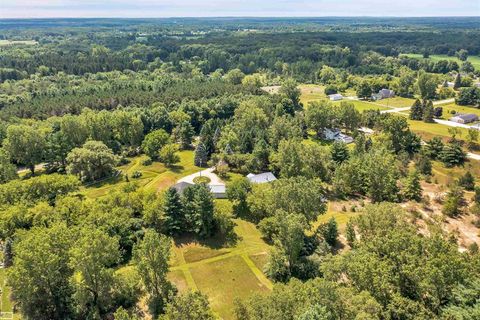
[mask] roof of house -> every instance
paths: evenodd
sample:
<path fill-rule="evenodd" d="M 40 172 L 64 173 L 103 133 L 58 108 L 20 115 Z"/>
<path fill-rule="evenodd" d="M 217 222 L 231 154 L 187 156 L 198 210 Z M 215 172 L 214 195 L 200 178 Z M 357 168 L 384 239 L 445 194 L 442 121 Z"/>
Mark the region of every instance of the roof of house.
<path fill-rule="evenodd" d="M 253 183 L 264 183 L 271 182 L 277 180 L 277 179 L 272 172 L 266 172 L 258 174 L 253 174 L 251 173 L 247 175 L 247 178 Z"/>
<path fill-rule="evenodd" d="M 343 95 L 342 95 L 338 93 L 334 94 L 329 95 L 330 98 L 337 98 L 335 97 L 343 98 Z"/>
<path fill-rule="evenodd" d="M 182 182 L 184 181 L 174 184 L 176 185 L 171 186 L 177 190 L 177 192 L 182 194 L 186 188 L 193 186 L 193 184 L 186 182 Z"/>
<path fill-rule="evenodd" d="M 465 121 L 474 121 L 478 119 L 478 116 L 475 114 L 458 114 L 456 115 L 449 120 L 455 120 L 455 118 L 464 120 Z"/>
<path fill-rule="evenodd" d="M 226 192 L 226 186 L 224 185 L 208 185 L 209 188 L 211 193 L 218 194 L 225 194 Z"/>

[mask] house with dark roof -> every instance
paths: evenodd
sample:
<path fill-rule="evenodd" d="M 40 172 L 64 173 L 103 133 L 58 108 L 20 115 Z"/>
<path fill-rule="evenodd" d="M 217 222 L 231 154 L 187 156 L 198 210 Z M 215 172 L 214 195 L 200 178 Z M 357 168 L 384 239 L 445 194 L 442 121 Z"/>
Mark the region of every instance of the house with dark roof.
<path fill-rule="evenodd" d="M 393 90 L 387 89 L 383 88 L 385 89 L 381 89 L 377 94 L 373 94 L 372 97 L 373 100 L 379 100 L 389 98 L 391 98 L 395 96 L 395 92 Z"/>
<path fill-rule="evenodd" d="M 450 121 L 462 124 L 470 123 L 473 122 L 478 121 L 479 117 L 475 114 L 456 114 L 455 116 L 449 119 Z"/>
<path fill-rule="evenodd" d="M 263 172 L 265 173 L 256 174 L 250 173 L 246 176 L 251 183 L 257 184 L 268 183 L 277 180 L 277 179 L 272 172 Z"/>

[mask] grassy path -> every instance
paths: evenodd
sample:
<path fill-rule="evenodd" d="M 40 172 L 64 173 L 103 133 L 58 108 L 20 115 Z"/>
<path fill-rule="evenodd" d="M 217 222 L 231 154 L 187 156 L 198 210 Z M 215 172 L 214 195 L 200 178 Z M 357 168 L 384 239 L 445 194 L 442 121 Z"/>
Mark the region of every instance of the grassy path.
<path fill-rule="evenodd" d="M 242 254 L 241 256 L 250 269 L 255 275 L 259 281 L 269 289 L 271 290 L 273 289 L 273 285 L 271 281 L 265 276 L 261 270 L 257 268 L 257 267 L 247 254 Z"/>

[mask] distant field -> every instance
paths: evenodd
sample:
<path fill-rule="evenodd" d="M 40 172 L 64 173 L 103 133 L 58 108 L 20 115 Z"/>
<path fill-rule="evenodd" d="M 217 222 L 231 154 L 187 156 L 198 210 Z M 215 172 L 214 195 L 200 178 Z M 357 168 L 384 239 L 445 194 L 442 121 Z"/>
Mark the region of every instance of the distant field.
<path fill-rule="evenodd" d="M 353 103 L 355 107 L 358 111 L 362 112 L 366 110 L 384 110 L 389 109 L 387 105 L 391 104 L 391 107 L 396 107 L 398 104 L 403 106 L 404 100 L 397 100 L 400 99 L 405 99 L 403 98 L 394 98 L 392 99 L 385 99 L 380 102 L 376 103 L 367 101 L 363 101 L 346 99 L 339 101 L 331 102 L 334 104 L 339 104 L 342 102 L 346 102 Z M 300 101 L 304 104 L 304 107 L 307 107 L 309 102 L 316 101 L 329 101 L 328 97 L 324 92 L 325 87 L 320 85 L 315 85 L 310 84 L 306 85 L 301 85 L 299 86 L 301 93 Z M 354 95 L 354 92 L 348 93 Z M 412 104 L 408 101 L 409 105 Z M 386 100 L 392 100 L 387 102 Z"/>
<path fill-rule="evenodd" d="M 37 43 L 37 41 L 31 40 L 18 41 L 10 40 L 0 40 L 0 47 L 3 46 L 21 45 L 36 45 Z"/>
<path fill-rule="evenodd" d="M 429 59 L 435 62 L 441 60 L 443 60 L 456 61 L 460 66 L 462 62 L 456 57 L 452 57 L 445 55 L 430 55 L 428 59 Z M 467 60 L 470 61 L 476 70 L 480 70 L 480 57 L 478 56 L 469 56 Z M 409 53 L 407 54 L 402 54 L 402 55 L 413 58 L 422 59 L 423 59 L 423 55 L 421 54 L 417 54 Z"/>

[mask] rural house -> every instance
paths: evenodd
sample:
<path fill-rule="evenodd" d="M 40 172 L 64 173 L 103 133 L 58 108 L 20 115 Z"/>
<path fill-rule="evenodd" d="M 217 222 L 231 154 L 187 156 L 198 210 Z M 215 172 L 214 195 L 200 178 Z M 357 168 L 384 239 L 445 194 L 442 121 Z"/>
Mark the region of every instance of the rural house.
<path fill-rule="evenodd" d="M 330 129 L 326 128 L 328 129 L 324 129 L 324 136 L 326 140 L 332 140 L 341 142 L 346 143 L 348 144 L 353 142 L 353 138 L 345 134 L 341 133 L 342 132 L 338 129 Z"/>
<path fill-rule="evenodd" d="M 383 88 L 385 89 L 381 89 L 377 94 L 373 94 L 372 96 L 372 100 L 379 100 L 389 98 L 391 98 L 395 96 L 395 92 L 393 90 L 387 89 Z"/>
<path fill-rule="evenodd" d="M 341 94 L 335 93 L 337 94 L 333 94 L 329 95 L 329 99 L 332 101 L 338 101 L 343 99 L 343 96 Z"/>
<path fill-rule="evenodd" d="M 251 183 L 257 184 L 268 183 L 277 180 L 277 179 L 272 172 L 263 172 L 265 173 L 256 174 L 250 173 L 246 176 Z"/>
<path fill-rule="evenodd" d="M 453 117 L 449 119 L 450 121 L 462 124 L 470 123 L 473 122 L 478 121 L 479 117 L 475 114 L 458 114 Z"/>
<path fill-rule="evenodd" d="M 215 199 L 222 199 L 226 198 L 226 186 L 224 185 L 213 185 L 209 184 L 207 186 Z M 172 186 L 172 187 L 176 189 L 179 194 L 183 194 L 184 191 L 189 187 L 193 186 L 194 184 L 187 182 L 181 181 L 183 182 L 179 182 Z"/>

